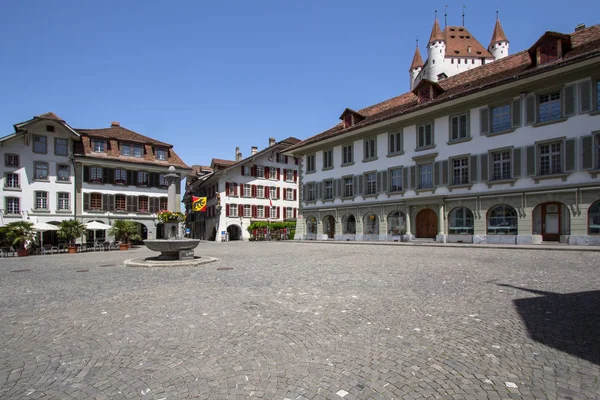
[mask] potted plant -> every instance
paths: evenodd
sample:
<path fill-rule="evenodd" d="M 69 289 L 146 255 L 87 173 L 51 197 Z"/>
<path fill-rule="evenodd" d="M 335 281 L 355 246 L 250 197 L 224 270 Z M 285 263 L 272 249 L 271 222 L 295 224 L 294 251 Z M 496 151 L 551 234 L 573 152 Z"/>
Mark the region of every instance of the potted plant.
<path fill-rule="evenodd" d="M 67 241 L 68 247 L 68 253 L 73 254 L 77 252 L 77 248 L 75 246 L 75 239 L 82 236 L 86 232 L 87 228 L 81 221 L 74 219 L 60 221 L 59 228 L 57 232 L 58 237 Z"/>
<path fill-rule="evenodd" d="M 121 242 L 119 249 L 122 250 L 129 250 L 129 244 L 131 240 L 141 240 L 141 236 L 139 234 L 139 227 L 137 223 L 133 221 L 129 220 L 116 220 L 109 231 L 109 234 L 113 235 L 115 239 Z"/>
<path fill-rule="evenodd" d="M 165 223 L 180 223 L 185 221 L 185 215 L 181 212 L 170 211 L 166 210 L 162 210 L 157 214 L 157 218 L 160 222 Z"/>
<path fill-rule="evenodd" d="M 2 227 L 2 232 L 8 242 L 14 246 L 18 246 L 17 252 L 18 256 L 28 256 L 28 251 L 25 246 L 27 242 L 33 241 L 36 233 L 33 227 L 33 223 L 26 221 L 14 221 Z"/>

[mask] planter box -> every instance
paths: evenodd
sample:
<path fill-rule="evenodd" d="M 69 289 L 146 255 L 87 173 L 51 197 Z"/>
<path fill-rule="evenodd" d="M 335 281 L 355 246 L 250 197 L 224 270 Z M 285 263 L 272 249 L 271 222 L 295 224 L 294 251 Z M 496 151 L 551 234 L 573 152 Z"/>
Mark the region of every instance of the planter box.
<path fill-rule="evenodd" d="M 17 251 L 17 255 L 20 257 L 28 256 L 29 254 L 27 249 L 20 249 L 18 250 Z"/>
<path fill-rule="evenodd" d="M 129 250 L 130 245 L 129 244 L 125 244 L 123 243 L 119 245 L 119 250 Z"/>
<path fill-rule="evenodd" d="M 69 254 L 73 254 L 77 253 L 77 247 L 75 246 L 69 246 L 68 248 L 68 252 Z"/>

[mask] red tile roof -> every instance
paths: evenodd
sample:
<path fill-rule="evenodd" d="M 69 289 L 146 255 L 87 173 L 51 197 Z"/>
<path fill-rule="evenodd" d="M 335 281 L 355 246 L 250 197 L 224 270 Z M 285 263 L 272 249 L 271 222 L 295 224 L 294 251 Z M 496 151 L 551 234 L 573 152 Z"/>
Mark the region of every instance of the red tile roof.
<path fill-rule="evenodd" d="M 117 125 L 112 125 L 108 128 L 90 129 L 75 128 L 75 130 L 80 133 L 92 137 L 97 137 L 110 139 L 112 138 L 130 142 L 145 143 L 168 147 L 172 147 L 172 145 L 164 142 L 153 139 Z"/>
<path fill-rule="evenodd" d="M 415 68 L 423 67 L 424 65 L 419 48 L 417 46 L 415 52 L 409 71 Z"/>
<path fill-rule="evenodd" d="M 497 19 L 495 25 L 494 29 L 490 43 L 488 47 L 489 48 L 493 45 L 499 42 L 505 41 L 509 42 L 506 36 L 500 23 L 499 19 Z"/>
<path fill-rule="evenodd" d="M 409 92 L 358 111 L 362 115 L 366 117 L 363 121 L 348 128 L 344 128 L 342 122 L 329 129 L 288 148 L 287 152 L 293 150 L 361 128 L 378 122 L 409 113 L 485 89 L 511 82 L 554 69 L 573 62 L 600 56 L 600 25 L 595 25 L 570 34 L 572 50 L 565 54 L 561 60 L 535 67 L 532 62 L 529 52 L 525 50 L 498 60 L 450 77 L 437 83 L 444 91 L 436 99 L 418 104 L 416 94 Z"/>
<path fill-rule="evenodd" d="M 64 122 L 64 120 L 52 112 L 48 112 L 34 117 L 35 118 L 39 118 L 50 119 Z"/>
<path fill-rule="evenodd" d="M 441 41 L 445 39 L 441 31 L 437 18 L 436 18 L 433 25 L 429 41 L 429 43 L 431 43 L 435 41 Z"/>
<path fill-rule="evenodd" d="M 483 57 L 488 58 L 493 58 L 489 51 L 483 47 L 479 41 L 473 37 L 469 31 L 463 26 L 446 26 L 443 32 L 446 44 L 445 58 L 460 57 L 475 57 L 479 58 Z"/>
<path fill-rule="evenodd" d="M 236 161 L 232 160 L 227 160 L 215 158 L 213 158 L 211 162 L 211 166 L 214 165 L 218 165 L 225 166 L 227 167 L 236 163 Z"/>

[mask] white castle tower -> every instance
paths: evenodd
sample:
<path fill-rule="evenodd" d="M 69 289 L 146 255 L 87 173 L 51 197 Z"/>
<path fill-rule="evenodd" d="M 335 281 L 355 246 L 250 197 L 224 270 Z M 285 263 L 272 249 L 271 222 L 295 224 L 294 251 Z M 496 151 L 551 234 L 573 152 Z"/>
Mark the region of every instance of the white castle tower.
<path fill-rule="evenodd" d="M 428 49 L 428 63 L 427 70 L 423 77 L 434 82 L 438 81 L 438 75 L 444 72 L 444 62 L 446 54 L 446 41 L 444 35 L 443 35 L 436 16 L 427 47 Z"/>
<path fill-rule="evenodd" d="M 509 51 L 509 42 L 505 35 L 502 27 L 500 23 L 499 19 L 497 19 L 489 46 L 488 45 L 488 50 L 493 56 L 495 60 L 503 58 L 507 56 Z"/>
<path fill-rule="evenodd" d="M 424 65 L 418 45 L 418 40 L 417 45 L 411 66 L 409 70 L 410 80 L 410 90 L 412 91 L 418 82 L 419 81 L 418 77 L 422 70 Z"/>

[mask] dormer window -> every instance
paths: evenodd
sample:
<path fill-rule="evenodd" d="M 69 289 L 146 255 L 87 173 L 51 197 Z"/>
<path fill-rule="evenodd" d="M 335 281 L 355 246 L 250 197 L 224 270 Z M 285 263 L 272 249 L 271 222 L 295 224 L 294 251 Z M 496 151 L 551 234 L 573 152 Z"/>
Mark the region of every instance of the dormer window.
<path fill-rule="evenodd" d="M 344 122 L 344 127 L 351 127 L 353 125 L 352 120 L 352 115 L 350 114 L 346 114 L 348 115 L 345 115 L 343 120 Z"/>
<path fill-rule="evenodd" d="M 159 160 L 163 161 L 167 160 L 167 150 L 158 148 L 159 149 L 155 149 L 156 159 Z"/>
<path fill-rule="evenodd" d="M 431 100 L 431 93 L 430 86 L 425 86 L 421 88 L 420 88 L 418 96 L 419 100 L 420 101 L 418 102 Z"/>
<path fill-rule="evenodd" d="M 92 139 L 92 148 L 93 152 L 106 152 L 106 141 L 104 140 L 96 139 Z"/>
<path fill-rule="evenodd" d="M 530 55 L 537 66 L 556 61 L 562 58 L 571 48 L 571 36 L 552 32 L 546 32 L 529 50 Z"/>
<path fill-rule="evenodd" d="M 128 156 L 132 157 L 141 158 L 143 157 L 143 146 L 140 144 L 121 144 L 121 154 L 124 156 Z"/>
<path fill-rule="evenodd" d="M 55 132 L 55 127 L 52 125 L 46 125 L 46 131 L 49 132 Z"/>
<path fill-rule="evenodd" d="M 560 57 L 558 50 L 557 41 L 549 40 L 539 46 L 539 65 L 558 60 Z"/>
<path fill-rule="evenodd" d="M 364 117 L 357 112 L 351 109 L 347 108 L 346 108 L 340 117 L 340 118 L 343 122 L 343 124 L 344 128 L 348 128 L 358 123 L 364 119 Z"/>

